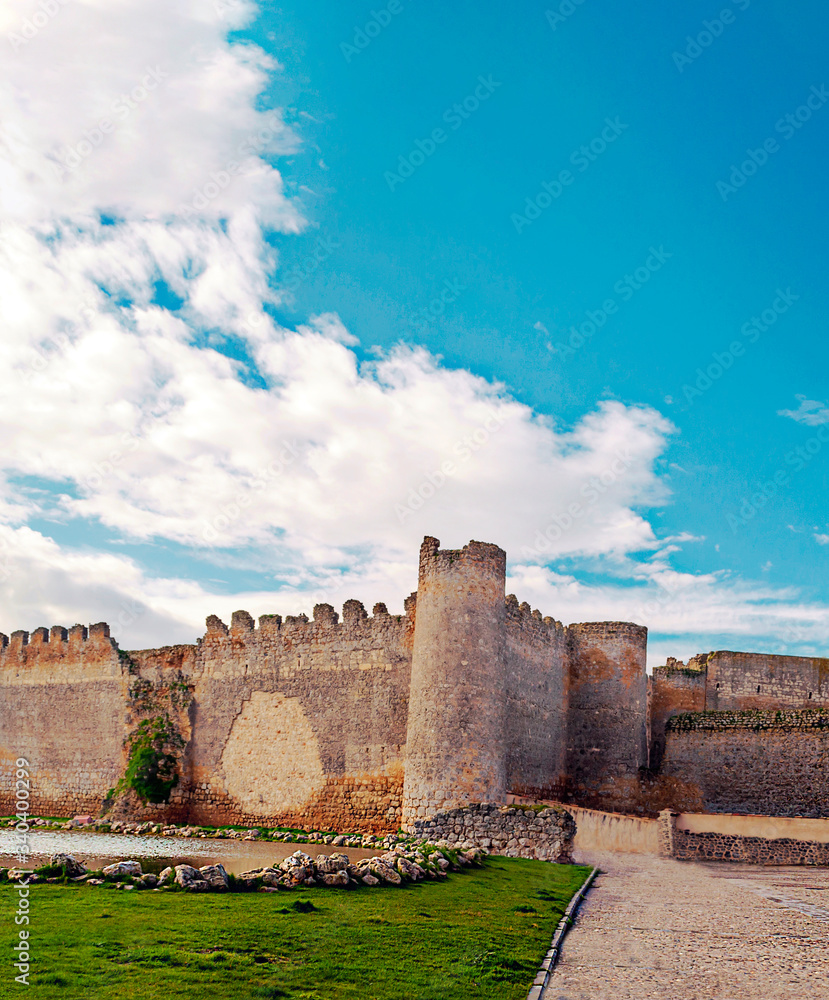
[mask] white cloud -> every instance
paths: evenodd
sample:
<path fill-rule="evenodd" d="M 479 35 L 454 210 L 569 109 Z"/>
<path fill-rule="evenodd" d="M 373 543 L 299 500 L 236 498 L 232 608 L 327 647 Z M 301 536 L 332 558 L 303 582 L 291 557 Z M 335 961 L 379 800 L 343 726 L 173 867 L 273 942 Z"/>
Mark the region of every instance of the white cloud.
<path fill-rule="evenodd" d="M 829 403 L 809 399 L 799 393 L 796 397 L 801 405 L 795 410 L 778 410 L 778 415 L 785 416 L 808 426 L 816 426 L 829 422 Z"/>
<path fill-rule="evenodd" d="M 829 534 L 815 533 L 814 537 L 819 545 L 829 545 Z"/>
<path fill-rule="evenodd" d="M 25 44 L 14 46 L 15 20 L 7 17 L 0 76 L 0 208 L 4 219 L 32 223 L 72 217 L 74 221 L 103 211 L 128 219 L 164 218 L 208 192 L 203 214 L 211 218 L 254 210 L 258 218 L 279 229 L 297 230 L 301 218 L 283 192 L 281 175 L 258 154 L 288 152 L 297 142 L 278 114 L 258 112 L 256 101 L 276 63 L 260 49 L 250 44 L 229 45 L 225 38 L 229 24 L 208 0 L 118 0 L 104 4 L 95 0 L 72 0 Z M 2 8 L 26 8 L 30 17 L 39 5 L 5 2 Z M 239 4 L 237 22 L 251 13 L 251 4 Z"/>
<path fill-rule="evenodd" d="M 300 145 L 279 111 L 260 111 L 257 101 L 277 63 L 254 45 L 227 42 L 227 31 L 251 19 L 253 4 L 187 0 L 70 0 L 30 38 L 18 43 L 21 23 L 39 4 L 0 2 L 0 26 L 7 51 L 0 65 L 0 415 L 0 571 L 4 629 L 107 618 L 125 647 L 194 639 L 206 614 L 246 606 L 252 613 L 309 611 L 316 601 L 381 600 L 398 609 L 416 583 L 416 552 L 424 533 L 455 547 L 474 537 L 497 542 L 518 562 L 513 572 L 519 594 L 563 619 L 645 617 L 669 631 L 719 629 L 724 608 L 746 635 L 795 607 L 794 594 L 746 589 L 724 577 L 677 574 L 668 558 L 691 537 L 657 538 L 648 515 L 670 498 L 660 462 L 674 427 L 653 408 L 605 400 L 568 428 L 537 414 L 492 383 L 463 370 L 449 370 L 424 349 L 399 346 L 366 363 L 358 360 L 358 337 L 334 314 L 319 315 L 293 331 L 275 324 L 267 308 L 281 302 L 278 255 L 264 236 L 268 229 L 293 234 L 305 226 L 301 209 L 273 162 Z M 204 583 L 151 572 L 126 555 L 58 543 L 44 533 L 43 517 L 79 530 L 99 522 L 120 539 L 183 545 L 204 562 Z M 218 598 L 206 588 L 211 578 L 248 561 L 280 578 L 279 593 L 258 591 Z M 583 584 L 546 567 L 560 557 L 577 557 L 614 575 L 604 586 Z M 182 301 L 173 312 L 155 300 L 159 281 Z M 806 642 L 822 636 L 823 623 L 805 609 Z M 228 356 L 228 337 L 244 348 L 245 362 Z"/>
<path fill-rule="evenodd" d="M 682 659 L 713 647 L 722 648 L 725 636 L 731 648 L 820 655 L 829 645 L 829 619 L 824 605 L 801 603 L 797 588 L 775 588 L 762 583 L 734 579 L 724 572 L 695 574 L 677 572 L 659 560 L 639 565 L 632 579 L 589 583 L 544 567 L 512 566 L 507 586 L 523 599 L 563 622 L 600 620 L 636 621 L 664 638 L 649 644 L 648 659 L 650 668 L 665 662 L 667 654 Z"/>

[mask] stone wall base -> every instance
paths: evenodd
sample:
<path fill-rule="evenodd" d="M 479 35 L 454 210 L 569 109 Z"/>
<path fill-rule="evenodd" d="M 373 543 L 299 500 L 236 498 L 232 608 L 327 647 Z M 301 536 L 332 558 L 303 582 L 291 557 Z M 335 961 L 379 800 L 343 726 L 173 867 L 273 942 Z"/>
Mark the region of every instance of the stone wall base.
<path fill-rule="evenodd" d="M 407 832 L 431 841 L 446 840 L 450 845 L 473 844 L 495 854 L 572 864 L 572 845 L 576 830 L 576 824 L 571 814 L 559 806 L 548 806 L 541 808 L 506 806 L 482 803 L 435 814 L 431 818 L 410 823 Z"/>
<path fill-rule="evenodd" d="M 659 842 L 661 855 L 682 860 L 737 862 L 770 865 L 829 865 L 829 843 L 782 838 L 774 839 L 714 832 L 691 832 L 677 828 L 677 814 L 666 809 L 659 815 Z"/>

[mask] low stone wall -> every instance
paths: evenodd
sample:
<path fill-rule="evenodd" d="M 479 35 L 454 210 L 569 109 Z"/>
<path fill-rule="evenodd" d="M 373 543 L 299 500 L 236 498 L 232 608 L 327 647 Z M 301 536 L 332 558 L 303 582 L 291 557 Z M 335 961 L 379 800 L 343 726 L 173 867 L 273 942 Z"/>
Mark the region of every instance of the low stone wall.
<path fill-rule="evenodd" d="M 674 716 L 666 723 L 666 742 L 659 778 L 662 783 L 675 784 L 683 793 L 681 798 L 675 794 L 664 800 L 661 806 L 683 812 L 752 814 L 792 817 L 829 818 L 829 773 L 825 765 L 829 748 L 829 711 L 807 709 L 763 710 L 713 711 Z"/>
<path fill-rule="evenodd" d="M 785 839 L 829 844 L 829 819 L 736 814 L 704 814 L 680 812 L 676 821 L 677 830 L 695 834 L 706 833 L 714 833 L 771 840 Z M 581 831 L 578 815 L 574 814 Z"/>
<path fill-rule="evenodd" d="M 612 851 L 651 854 L 658 854 L 658 821 L 619 813 L 611 813 L 568 805 L 567 809 L 575 820 L 577 828 L 574 844 L 574 848 L 579 851 Z"/>
<path fill-rule="evenodd" d="M 762 837 L 746 836 L 715 831 L 693 832 L 676 827 L 678 814 L 666 809 L 659 816 L 659 840 L 660 854 L 682 860 L 743 862 L 755 864 L 778 865 L 829 865 L 829 843 L 782 838 L 771 839 Z"/>
<path fill-rule="evenodd" d="M 417 837 L 434 842 L 445 841 L 450 845 L 468 845 L 482 848 L 494 854 L 544 860 L 562 863 L 572 863 L 572 847 L 577 825 L 571 814 L 561 806 L 546 806 L 542 808 L 475 804 L 461 808 L 437 813 L 429 819 L 414 821 L 411 831 Z"/>

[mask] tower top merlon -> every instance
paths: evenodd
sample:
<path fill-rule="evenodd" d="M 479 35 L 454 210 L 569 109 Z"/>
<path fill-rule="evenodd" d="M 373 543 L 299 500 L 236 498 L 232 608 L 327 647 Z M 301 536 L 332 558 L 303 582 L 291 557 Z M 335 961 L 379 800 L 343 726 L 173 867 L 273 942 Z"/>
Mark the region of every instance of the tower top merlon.
<path fill-rule="evenodd" d="M 442 550 L 438 539 L 427 535 L 421 544 L 419 566 L 419 581 L 423 582 L 434 576 L 444 576 L 460 569 L 467 571 L 473 569 L 479 573 L 504 578 L 506 569 L 506 552 L 495 544 L 476 541 L 472 540 L 461 549 L 454 550 L 450 549 Z"/>

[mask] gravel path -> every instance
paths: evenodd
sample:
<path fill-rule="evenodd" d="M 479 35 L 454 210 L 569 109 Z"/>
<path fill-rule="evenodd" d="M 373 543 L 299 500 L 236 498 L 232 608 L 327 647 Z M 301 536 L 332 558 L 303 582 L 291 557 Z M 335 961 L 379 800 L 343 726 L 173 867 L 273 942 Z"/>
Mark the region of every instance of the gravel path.
<path fill-rule="evenodd" d="M 575 923 L 564 942 L 561 958 L 545 993 L 544 1000 L 784 1000 L 829 1000 L 829 868 L 764 867 L 736 864 L 698 864 L 643 855 L 584 853 L 576 858 L 581 863 L 598 864 L 602 871 L 582 904 Z"/>

